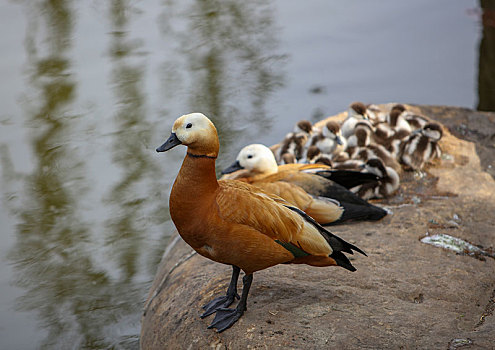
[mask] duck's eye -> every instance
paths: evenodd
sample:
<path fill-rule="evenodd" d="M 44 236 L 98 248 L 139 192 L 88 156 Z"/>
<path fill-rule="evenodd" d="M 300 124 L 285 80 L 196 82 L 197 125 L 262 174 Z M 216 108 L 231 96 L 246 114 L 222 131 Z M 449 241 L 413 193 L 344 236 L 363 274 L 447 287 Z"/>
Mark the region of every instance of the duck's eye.
<path fill-rule="evenodd" d="M 248 155 L 247 158 L 249 159 L 253 158 L 253 155 Z"/>
<path fill-rule="evenodd" d="M 188 123 L 186 126 L 186 128 L 191 128 L 192 127 L 192 123 Z"/>

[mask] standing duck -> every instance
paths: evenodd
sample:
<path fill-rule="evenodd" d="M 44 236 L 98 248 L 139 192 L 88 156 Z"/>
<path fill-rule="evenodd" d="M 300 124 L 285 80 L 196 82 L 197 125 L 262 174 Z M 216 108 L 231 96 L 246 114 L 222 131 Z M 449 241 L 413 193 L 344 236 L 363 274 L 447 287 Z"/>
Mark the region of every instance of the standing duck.
<path fill-rule="evenodd" d="M 167 151 L 181 144 L 187 146 L 187 153 L 172 189 L 169 202 L 171 217 L 181 237 L 199 254 L 214 261 L 233 266 L 232 278 L 225 296 L 216 298 L 204 306 L 205 312 L 202 317 L 215 313 L 215 317 L 209 328 L 216 328 L 219 333 L 232 326 L 243 314 L 247 308 L 247 299 L 254 272 L 282 263 L 297 263 L 315 266 L 340 266 L 352 271 L 357 270 L 343 253 L 352 253 L 356 251 L 366 255 L 362 250 L 327 231 L 309 216 L 280 198 L 248 184 L 233 180 L 216 180 L 215 163 L 220 148 L 216 128 L 208 118 L 199 112 L 182 116 L 175 121 L 170 137 L 163 145 L 157 148 L 157 152 Z M 228 308 L 237 297 L 237 282 L 240 270 L 244 271 L 242 295 L 236 308 Z"/>
<path fill-rule="evenodd" d="M 377 175 L 361 173 L 356 171 L 334 170 L 322 164 L 290 164 L 278 166 L 271 152 L 265 145 L 248 145 L 241 150 L 235 162 L 221 173 L 228 174 L 235 172 L 240 176 L 231 177 L 267 189 L 275 183 L 287 183 L 302 189 L 308 194 L 316 198 L 325 198 L 337 201 L 345 209 L 340 219 L 332 223 L 338 223 L 348 220 L 378 220 L 386 215 L 386 211 L 365 201 L 353 193 L 348 189 L 369 182 L 377 182 Z"/>

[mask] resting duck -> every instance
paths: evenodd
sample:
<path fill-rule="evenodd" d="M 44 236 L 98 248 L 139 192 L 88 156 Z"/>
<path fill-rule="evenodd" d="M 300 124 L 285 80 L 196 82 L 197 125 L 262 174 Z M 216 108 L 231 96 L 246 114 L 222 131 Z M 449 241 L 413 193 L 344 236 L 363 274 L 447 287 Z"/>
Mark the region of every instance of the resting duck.
<path fill-rule="evenodd" d="M 342 216 L 335 223 L 350 220 L 378 220 L 386 215 L 386 211 L 365 201 L 347 189 L 369 182 L 377 182 L 376 175 L 344 170 L 334 170 L 322 164 L 290 164 L 278 166 L 270 150 L 265 145 L 250 145 L 242 149 L 233 164 L 221 173 L 226 174 L 237 172 L 229 177 L 244 181 L 257 186 L 270 186 L 274 183 L 288 183 L 302 189 L 310 195 L 316 198 L 324 198 L 336 200 L 344 209 Z"/>
<path fill-rule="evenodd" d="M 175 121 L 171 135 L 165 143 L 156 149 L 157 153 L 167 151 L 181 144 L 187 146 L 187 152 L 181 168 L 172 188 L 169 203 L 171 217 L 181 237 L 199 254 L 214 261 L 233 266 L 232 278 L 225 296 L 216 298 L 204 306 L 205 312 L 202 317 L 216 312 L 215 318 L 209 327 L 221 332 L 230 327 L 242 316 L 247 307 L 247 299 L 254 272 L 279 264 L 286 263 L 307 264 L 313 266 L 340 266 L 352 271 L 357 270 L 343 253 L 357 252 L 366 255 L 362 250 L 327 231 L 303 211 L 292 206 L 280 198 L 248 184 L 233 180 L 216 180 L 215 163 L 220 148 L 216 128 L 208 118 L 199 112 L 182 116 Z M 237 297 L 237 282 L 241 268 L 245 273 L 243 280 L 243 288 L 239 303 L 235 308 L 228 308 Z"/>
<path fill-rule="evenodd" d="M 323 225 L 338 221 L 342 215 L 344 209 L 339 206 L 338 201 L 327 198 L 313 196 L 304 191 L 300 186 L 286 181 L 256 181 L 251 183 L 270 193 L 278 196 L 300 209 L 313 218 L 319 223 Z M 273 153 L 269 148 L 261 144 L 252 144 L 243 148 L 238 155 L 236 163 L 228 169 L 224 170 L 224 178 L 231 179 L 237 179 L 247 181 L 251 178 L 258 175 L 277 173 L 278 167 Z M 232 173 L 233 169 L 236 172 Z"/>

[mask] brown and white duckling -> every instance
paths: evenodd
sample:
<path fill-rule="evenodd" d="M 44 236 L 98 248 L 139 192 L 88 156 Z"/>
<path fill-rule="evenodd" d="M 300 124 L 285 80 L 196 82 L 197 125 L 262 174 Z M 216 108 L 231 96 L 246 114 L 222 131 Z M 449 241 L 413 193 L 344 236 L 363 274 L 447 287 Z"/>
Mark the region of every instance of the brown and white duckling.
<path fill-rule="evenodd" d="M 426 116 L 415 114 L 411 112 L 407 111 L 406 111 L 403 116 L 409 124 L 412 130 L 416 130 L 421 129 L 427 124 L 431 122 Z"/>
<path fill-rule="evenodd" d="M 388 151 L 383 145 L 375 144 L 371 144 L 365 147 L 359 147 L 354 154 L 354 159 L 358 159 L 366 162 L 371 159 L 376 158 L 380 159 L 387 167 L 391 167 L 397 172 L 401 172 L 401 167 L 398 161 L 396 160 L 395 155 Z"/>
<path fill-rule="evenodd" d="M 409 136 L 411 132 L 411 127 L 405 118 L 405 107 L 400 104 L 393 106 L 390 112 L 386 117 L 386 121 L 382 123 L 376 124 L 375 135 L 377 140 L 380 144 L 384 144 L 389 143 L 393 139 L 403 139 Z"/>
<path fill-rule="evenodd" d="M 386 117 L 387 115 L 381 108 L 374 104 L 369 104 L 367 107 L 367 114 L 369 119 L 373 126 L 386 121 Z"/>
<path fill-rule="evenodd" d="M 405 120 L 404 114 L 406 110 L 404 106 L 400 104 L 396 104 L 398 105 L 393 106 L 390 112 L 387 116 L 387 121 L 390 126 L 394 132 L 394 136 L 393 134 L 394 139 L 402 139 L 410 135 L 411 131 L 412 131 L 410 126 L 406 119 Z"/>
<path fill-rule="evenodd" d="M 433 159 L 441 156 L 441 151 L 438 142 L 441 138 L 443 134 L 441 126 L 436 123 L 428 123 L 421 129 L 413 133 L 407 140 L 403 142 L 401 146 L 400 161 L 404 164 L 406 169 L 421 170 L 427 162 Z"/>
<path fill-rule="evenodd" d="M 368 183 L 358 186 L 351 190 L 366 200 L 374 198 L 386 198 L 396 192 L 400 184 L 400 180 L 396 171 L 390 167 L 385 166 L 381 160 L 377 158 L 371 158 L 364 165 L 364 172 L 375 174 L 380 178 L 376 183 Z"/>
<path fill-rule="evenodd" d="M 314 131 L 314 130 L 313 126 L 311 122 L 307 120 L 299 120 L 301 121 L 297 122 L 294 128 L 294 133 L 305 133 L 309 136 L 307 137 L 311 136 Z"/>
<path fill-rule="evenodd" d="M 313 131 L 312 125 L 309 121 L 305 120 L 300 120 L 295 126 L 293 132 L 288 133 L 285 137 L 276 153 L 276 159 L 279 164 L 288 164 L 288 162 L 294 163 L 298 161 L 303 158 L 304 154 L 305 145 L 308 139 L 311 135 Z"/>
<path fill-rule="evenodd" d="M 315 146 L 319 148 L 322 153 L 331 155 L 341 153 L 346 147 L 346 140 L 342 136 L 339 124 L 334 121 L 328 121 L 323 127 L 320 132 L 314 134 L 309 140 L 307 144 L 308 147 Z"/>
<path fill-rule="evenodd" d="M 365 147 L 371 144 L 373 140 L 373 136 L 374 130 L 372 124 L 367 120 L 363 120 L 356 123 L 355 126 L 354 134 L 349 137 L 347 141 L 347 146 L 346 151 L 351 159 L 355 158 L 357 153 L 361 147 Z"/>
<path fill-rule="evenodd" d="M 366 107 L 363 103 L 359 102 L 355 102 L 350 105 L 348 111 L 348 115 L 341 126 L 341 130 L 342 134 L 346 139 L 350 137 L 354 132 L 355 125 L 360 121 L 369 119 L 367 112 Z"/>
<path fill-rule="evenodd" d="M 306 158 L 308 163 L 313 164 L 324 164 L 329 166 L 332 167 L 332 163 L 331 156 L 327 154 L 322 153 L 320 149 L 316 146 L 310 146 L 307 151 L 306 154 Z"/>
<path fill-rule="evenodd" d="M 333 165 L 333 169 L 340 170 L 363 171 L 362 170 L 364 166 L 365 162 L 359 159 L 350 159 L 340 162 L 334 162 Z"/>

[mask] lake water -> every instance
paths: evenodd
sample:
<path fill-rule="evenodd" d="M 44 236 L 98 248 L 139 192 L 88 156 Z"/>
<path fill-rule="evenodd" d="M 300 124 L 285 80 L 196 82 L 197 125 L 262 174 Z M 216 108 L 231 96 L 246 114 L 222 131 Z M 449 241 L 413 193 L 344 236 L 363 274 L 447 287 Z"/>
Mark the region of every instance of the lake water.
<path fill-rule="evenodd" d="M 173 230 L 168 211 L 168 195 L 186 149 L 159 154 L 153 150 L 168 137 L 174 119 L 183 114 L 199 110 L 212 118 L 218 128 L 222 146 L 217 169 L 230 165 L 241 146 L 255 142 L 274 144 L 300 119 L 317 120 L 344 110 L 355 100 L 371 103 L 397 102 L 477 107 L 479 96 L 495 96 L 478 91 L 480 41 L 482 37 L 481 12 L 477 1 L 427 1 L 401 2 L 386 0 L 378 2 L 313 0 L 294 2 L 279 0 L 126 1 L 15 0 L 0 3 L 0 45 L 2 53 L 0 67 L 0 235 L 0 349 L 137 349 L 139 340 L 141 310 L 157 266 Z"/>

